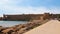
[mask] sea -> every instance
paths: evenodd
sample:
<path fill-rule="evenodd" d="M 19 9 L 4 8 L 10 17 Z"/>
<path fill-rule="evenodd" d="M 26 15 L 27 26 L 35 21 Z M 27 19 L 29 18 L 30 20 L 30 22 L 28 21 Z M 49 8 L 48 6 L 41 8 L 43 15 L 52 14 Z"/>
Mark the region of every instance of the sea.
<path fill-rule="evenodd" d="M 29 21 L 0 21 L 0 26 L 6 27 L 10 27 L 15 25 L 24 24 L 28 22 Z"/>

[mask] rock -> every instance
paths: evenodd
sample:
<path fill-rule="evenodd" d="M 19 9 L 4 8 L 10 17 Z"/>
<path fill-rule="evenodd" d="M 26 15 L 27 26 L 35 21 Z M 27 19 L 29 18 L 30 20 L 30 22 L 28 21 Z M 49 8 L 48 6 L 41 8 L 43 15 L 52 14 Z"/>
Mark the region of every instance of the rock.
<path fill-rule="evenodd" d="M 9 29 L 3 30 L 2 32 L 6 34 L 7 33 L 11 31 L 12 30 L 14 29 L 11 28 Z"/>
<path fill-rule="evenodd" d="M 13 32 L 10 34 L 19 34 L 17 32 Z"/>

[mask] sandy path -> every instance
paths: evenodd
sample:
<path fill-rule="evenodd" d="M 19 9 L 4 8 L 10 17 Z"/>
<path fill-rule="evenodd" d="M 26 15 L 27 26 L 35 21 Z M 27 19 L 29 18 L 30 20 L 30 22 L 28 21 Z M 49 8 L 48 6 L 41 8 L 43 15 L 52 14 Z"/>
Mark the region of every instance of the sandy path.
<path fill-rule="evenodd" d="M 50 21 L 40 26 L 29 31 L 23 34 L 60 34 L 60 22 L 57 20 L 50 20 Z"/>

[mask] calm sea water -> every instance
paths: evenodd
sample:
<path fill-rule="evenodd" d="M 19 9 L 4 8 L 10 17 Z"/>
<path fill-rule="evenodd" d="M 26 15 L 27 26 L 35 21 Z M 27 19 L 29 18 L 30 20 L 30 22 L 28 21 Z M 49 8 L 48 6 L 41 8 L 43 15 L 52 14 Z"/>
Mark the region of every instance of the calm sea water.
<path fill-rule="evenodd" d="M 6 27 L 10 27 L 15 25 L 27 23 L 27 21 L 0 21 L 0 26 Z"/>

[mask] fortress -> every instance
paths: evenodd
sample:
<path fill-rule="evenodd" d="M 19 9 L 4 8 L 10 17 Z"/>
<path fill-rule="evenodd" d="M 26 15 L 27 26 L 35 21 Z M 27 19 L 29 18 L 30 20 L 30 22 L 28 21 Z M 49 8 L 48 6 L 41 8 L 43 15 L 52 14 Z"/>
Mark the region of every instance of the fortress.
<path fill-rule="evenodd" d="M 0 20 L 6 20 L 17 21 L 26 21 L 35 20 L 44 19 L 48 19 L 52 18 L 52 19 L 56 18 L 60 18 L 60 14 L 53 14 L 46 13 L 42 14 L 28 14 L 16 15 L 3 15 L 2 19 L 1 17 Z"/>

